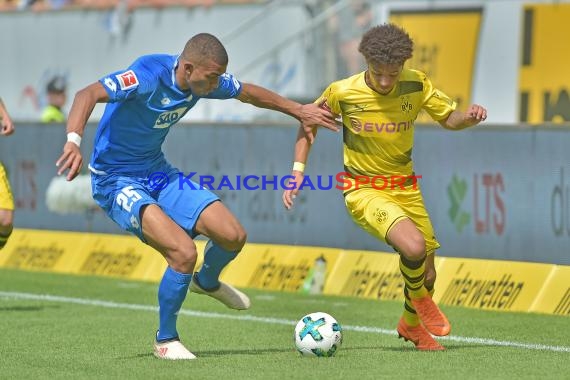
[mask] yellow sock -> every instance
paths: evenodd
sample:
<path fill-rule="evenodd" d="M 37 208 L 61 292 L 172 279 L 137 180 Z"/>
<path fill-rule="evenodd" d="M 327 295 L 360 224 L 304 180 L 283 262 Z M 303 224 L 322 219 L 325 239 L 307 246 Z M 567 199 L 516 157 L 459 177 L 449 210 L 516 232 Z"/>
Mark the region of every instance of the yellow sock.
<path fill-rule="evenodd" d="M 425 259 L 417 262 L 413 262 L 406 259 L 400 254 L 400 259 L 399 264 L 400 270 L 404 278 L 405 284 L 411 298 L 421 298 L 427 295 L 428 292 L 424 285 L 425 267 Z"/>
<path fill-rule="evenodd" d="M 402 316 L 407 325 L 412 326 L 414 327 L 419 325 L 420 324 L 420 320 L 412 306 L 410 301 L 406 298 L 404 305 L 404 310 Z"/>
<path fill-rule="evenodd" d="M 404 287 L 405 298 L 404 309 L 402 316 L 407 325 L 414 327 L 420 325 L 420 320 L 410 300 L 408 290 Z M 432 299 L 435 291 L 434 287 L 430 289 L 427 289 Z"/>

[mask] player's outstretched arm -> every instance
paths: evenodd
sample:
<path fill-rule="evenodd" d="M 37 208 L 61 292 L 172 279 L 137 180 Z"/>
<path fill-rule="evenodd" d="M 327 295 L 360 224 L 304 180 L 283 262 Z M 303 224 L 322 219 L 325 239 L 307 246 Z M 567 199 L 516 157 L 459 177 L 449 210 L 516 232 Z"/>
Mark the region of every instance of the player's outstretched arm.
<path fill-rule="evenodd" d="M 80 145 L 86 124 L 96 104 L 100 102 L 106 102 L 109 98 L 106 91 L 100 82 L 96 82 L 75 93 L 76 94 L 70 110 L 67 123 L 67 141 L 64 146 L 62 154 L 55 164 L 58 168 L 57 174 L 60 175 L 69 169 L 67 176 L 68 181 L 73 180 L 79 173 L 83 164 L 83 160 L 80 149 Z"/>
<path fill-rule="evenodd" d="M 295 118 L 300 121 L 305 135 L 309 138 L 311 143 L 313 137 L 312 128 L 316 126 L 321 126 L 334 131 L 338 131 L 339 129 L 335 122 L 334 117 L 331 112 L 312 103 L 304 105 L 283 97 L 269 90 L 259 86 L 247 83 L 242 83 L 242 90 L 238 98 L 240 101 L 251 104 L 257 107 L 279 111 Z"/>
<path fill-rule="evenodd" d="M 2 135 L 6 136 L 11 135 L 14 131 L 14 125 L 8 112 L 1 98 L 0 99 L 0 135 Z"/>
<path fill-rule="evenodd" d="M 317 132 L 317 127 L 313 127 L 311 133 L 311 139 L 306 135 L 303 126 L 300 126 L 299 128 L 295 145 L 294 161 L 292 173 L 294 180 L 289 182 L 290 189 L 285 190 L 282 196 L 283 203 L 286 209 L 291 209 L 295 198 L 299 191 L 299 187 L 303 181 L 304 177 L 304 170 L 310 151 L 311 146 Z"/>
<path fill-rule="evenodd" d="M 483 121 L 487 118 L 487 110 L 483 107 L 477 104 L 473 104 L 464 112 L 459 111 L 455 110 L 449 114 L 447 118 L 440 121 L 439 122 L 444 128 L 452 130 L 459 130 L 467 128 L 478 124 Z"/>

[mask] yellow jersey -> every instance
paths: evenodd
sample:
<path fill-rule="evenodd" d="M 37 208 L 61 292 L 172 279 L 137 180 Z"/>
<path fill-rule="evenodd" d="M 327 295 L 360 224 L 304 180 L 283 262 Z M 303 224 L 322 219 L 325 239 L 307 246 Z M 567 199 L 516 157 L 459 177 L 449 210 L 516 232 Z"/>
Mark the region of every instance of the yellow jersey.
<path fill-rule="evenodd" d="M 414 123 L 421 109 L 426 110 L 431 117 L 437 121 L 444 119 L 456 108 L 456 103 L 446 95 L 433 87 L 431 81 L 420 71 L 404 68 L 398 81 L 389 94 L 381 95 L 369 87 L 365 81 L 365 72 L 331 83 L 315 103 L 320 103 L 324 100 L 333 113 L 341 115 L 343 124 L 344 160 L 344 171 L 354 176 L 363 176 L 394 175 L 409 176 L 413 175 L 412 151 L 414 139 Z"/>

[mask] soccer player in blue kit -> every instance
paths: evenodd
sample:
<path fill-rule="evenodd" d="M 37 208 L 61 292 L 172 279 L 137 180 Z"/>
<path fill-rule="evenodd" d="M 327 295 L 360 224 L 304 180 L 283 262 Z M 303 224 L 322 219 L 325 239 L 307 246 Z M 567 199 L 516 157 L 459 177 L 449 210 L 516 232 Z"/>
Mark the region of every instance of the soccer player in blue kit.
<path fill-rule="evenodd" d="M 219 281 L 220 272 L 240 251 L 246 242 L 246 232 L 234 215 L 220 202 L 218 197 L 206 189 L 182 190 L 178 188 L 178 169 L 167 163 L 161 148 L 170 127 L 178 121 L 202 98 L 219 99 L 235 98 L 258 107 L 280 111 L 301 121 L 308 134 L 317 125 L 337 130 L 332 114 L 314 104 L 301 105 L 261 87 L 241 82 L 226 72 L 229 57 L 222 43 L 213 34 L 201 33 L 188 40 L 181 55 L 148 55 L 140 57 L 125 70 L 115 72 L 77 92 L 69 114 L 67 125 L 67 141 L 57 162 L 59 176 L 68 170 L 67 179 L 72 180 L 79 173 L 83 161 L 80 149 L 81 139 L 88 119 L 97 103 L 108 103 L 97 129 L 93 154 L 89 166 L 92 174 L 92 193 L 96 202 L 119 226 L 135 235 L 162 254 L 168 265 L 158 288 L 159 326 L 154 343 L 154 355 L 163 359 L 195 359 L 194 355 L 180 341 L 176 326 L 177 315 L 188 291 L 212 296 L 230 308 L 240 310 L 250 308 L 250 300 L 246 295 L 230 285 Z M 204 262 L 199 272 L 193 273 L 197 258 L 197 251 L 193 238 L 201 234 L 209 238 L 204 253 Z M 162 186 L 149 182 L 149 175 L 159 172 L 167 173 L 169 180 Z"/>

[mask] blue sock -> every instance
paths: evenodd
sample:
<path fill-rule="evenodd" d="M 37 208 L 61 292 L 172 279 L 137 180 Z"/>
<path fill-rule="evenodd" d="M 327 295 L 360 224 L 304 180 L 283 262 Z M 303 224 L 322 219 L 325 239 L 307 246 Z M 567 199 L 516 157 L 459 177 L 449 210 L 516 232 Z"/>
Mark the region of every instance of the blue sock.
<path fill-rule="evenodd" d="M 178 336 L 176 325 L 178 313 L 186 296 L 192 275 L 177 272 L 168 266 L 159 285 L 158 293 L 159 309 L 159 330 L 157 336 L 157 341 L 162 341 L 177 338 Z"/>
<path fill-rule="evenodd" d="M 237 256 L 237 252 L 233 252 L 227 251 L 209 240 L 205 247 L 204 256 L 204 262 L 199 272 L 196 274 L 199 284 L 203 289 L 208 290 L 217 288 L 220 284 L 219 277 L 224 267 Z"/>

